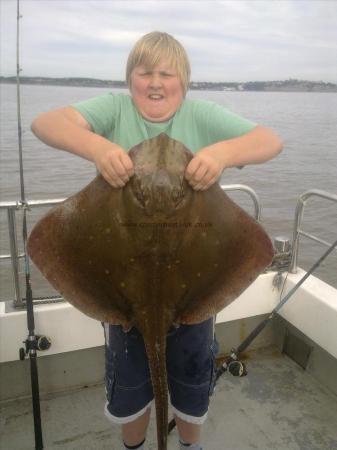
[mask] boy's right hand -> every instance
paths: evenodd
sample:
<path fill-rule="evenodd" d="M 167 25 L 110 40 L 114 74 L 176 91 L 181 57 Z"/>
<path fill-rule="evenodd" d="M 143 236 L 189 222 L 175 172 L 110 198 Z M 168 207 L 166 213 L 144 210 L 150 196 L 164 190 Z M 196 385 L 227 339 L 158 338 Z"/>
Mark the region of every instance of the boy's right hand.
<path fill-rule="evenodd" d="M 106 181 L 112 186 L 116 188 L 123 187 L 134 173 L 133 164 L 129 156 L 120 146 L 109 141 L 108 141 L 96 151 L 93 157 L 95 165 Z"/>

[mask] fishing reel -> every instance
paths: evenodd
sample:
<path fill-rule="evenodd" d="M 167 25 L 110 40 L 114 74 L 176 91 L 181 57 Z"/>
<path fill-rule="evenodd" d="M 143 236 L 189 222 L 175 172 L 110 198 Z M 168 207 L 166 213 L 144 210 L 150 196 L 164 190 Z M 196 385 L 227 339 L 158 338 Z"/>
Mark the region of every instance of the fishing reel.
<path fill-rule="evenodd" d="M 230 355 L 230 356 L 226 358 L 226 359 L 218 368 L 216 374 L 216 380 L 224 373 L 227 371 L 230 373 L 234 376 L 242 377 L 247 375 L 247 371 L 246 366 L 243 362 L 239 360 L 238 354 L 233 348 Z"/>
<path fill-rule="evenodd" d="M 20 360 L 24 360 L 27 355 L 28 355 L 30 350 L 35 350 L 43 351 L 48 350 L 51 346 L 51 339 L 48 337 L 44 335 L 36 335 L 32 336 L 28 336 L 28 338 L 24 341 L 22 342 L 25 344 L 25 348 L 21 347 L 19 350 L 19 354 Z"/>
<path fill-rule="evenodd" d="M 227 365 L 227 369 L 233 376 L 237 376 L 242 377 L 247 375 L 247 372 L 246 365 L 242 362 L 238 360 L 234 361 L 232 361 Z"/>

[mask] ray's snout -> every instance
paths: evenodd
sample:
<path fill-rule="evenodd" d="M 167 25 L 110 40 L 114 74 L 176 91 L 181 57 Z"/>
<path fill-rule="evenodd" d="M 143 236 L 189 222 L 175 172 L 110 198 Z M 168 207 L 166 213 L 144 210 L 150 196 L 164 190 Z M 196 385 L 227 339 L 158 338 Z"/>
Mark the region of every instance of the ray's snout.
<path fill-rule="evenodd" d="M 151 215 L 161 213 L 165 214 L 166 216 L 172 214 L 183 200 L 185 195 L 184 183 L 183 178 L 175 174 L 170 174 L 167 170 L 159 169 L 153 173 L 148 175 L 141 180 L 134 180 L 133 187 L 136 197 L 145 209 L 148 215 Z"/>

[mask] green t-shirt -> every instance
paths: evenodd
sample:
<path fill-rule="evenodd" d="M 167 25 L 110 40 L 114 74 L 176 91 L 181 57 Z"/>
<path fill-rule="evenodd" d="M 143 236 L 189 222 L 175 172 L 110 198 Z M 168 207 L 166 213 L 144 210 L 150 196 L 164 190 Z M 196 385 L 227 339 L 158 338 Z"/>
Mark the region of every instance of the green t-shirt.
<path fill-rule="evenodd" d="M 175 114 L 169 121 L 157 123 L 145 120 L 137 110 L 130 96 L 125 94 L 115 94 L 109 93 L 70 105 L 80 112 L 91 126 L 94 132 L 119 145 L 126 150 L 145 140 L 156 136 L 164 132 L 172 138 L 181 142 L 194 153 L 204 147 L 214 143 L 243 135 L 255 128 L 256 124 L 212 102 L 201 100 L 195 100 L 185 99 Z"/>

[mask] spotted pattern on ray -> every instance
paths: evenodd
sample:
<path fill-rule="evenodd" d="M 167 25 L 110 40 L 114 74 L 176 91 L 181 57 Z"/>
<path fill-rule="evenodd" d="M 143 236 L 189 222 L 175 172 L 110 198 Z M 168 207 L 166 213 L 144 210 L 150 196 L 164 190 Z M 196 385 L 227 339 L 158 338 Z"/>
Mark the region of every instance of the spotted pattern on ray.
<path fill-rule="evenodd" d="M 172 324 L 186 323 L 191 324 L 200 322 L 215 314 L 238 297 L 271 261 L 273 252 L 271 242 L 261 226 L 228 198 L 217 183 L 206 191 L 194 191 L 184 179 L 185 168 L 193 155 L 184 145 L 163 134 L 135 146 L 129 153 L 134 165 L 135 174 L 124 188 L 114 189 L 99 175 L 80 192 L 54 208 L 34 226 L 28 241 L 28 252 L 34 262 L 51 284 L 73 305 L 89 316 L 104 322 L 121 324 L 126 330 L 135 325 L 143 335 L 148 358 L 156 405 L 158 450 L 167 450 L 167 394 L 165 349 L 167 332 Z"/>

